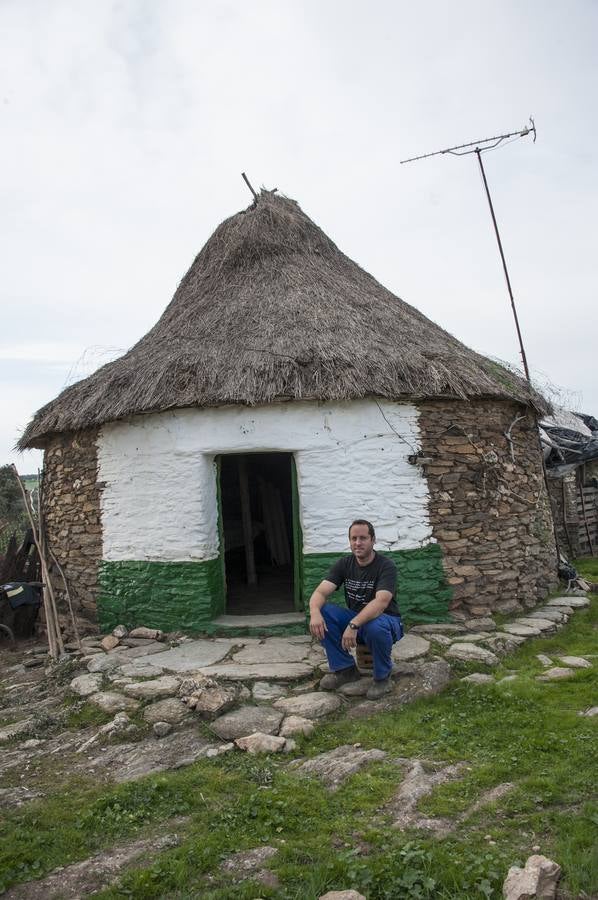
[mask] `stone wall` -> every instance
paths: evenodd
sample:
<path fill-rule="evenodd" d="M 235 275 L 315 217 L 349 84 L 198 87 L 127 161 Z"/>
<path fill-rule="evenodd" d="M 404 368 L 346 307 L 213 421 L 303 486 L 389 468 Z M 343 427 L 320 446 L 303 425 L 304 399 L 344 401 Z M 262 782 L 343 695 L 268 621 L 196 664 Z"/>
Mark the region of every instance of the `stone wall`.
<path fill-rule="evenodd" d="M 447 579 L 453 590 L 451 608 L 456 614 L 483 615 L 491 611 L 510 611 L 516 602 L 525 607 L 533 606 L 557 585 L 555 547 L 551 514 L 543 476 L 536 426 L 532 414 L 517 403 L 489 401 L 427 401 L 420 404 L 420 428 L 424 457 L 432 460 L 424 465 L 430 492 L 430 516 L 434 536 L 441 546 Z M 505 435 L 511 430 L 512 445 Z"/>
<path fill-rule="evenodd" d="M 44 452 L 44 488 L 43 511 L 48 543 L 64 571 L 76 613 L 95 620 L 98 568 L 102 554 L 102 532 L 100 514 L 100 486 L 97 481 L 97 453 L 96 446 L 97 432 L 91 430 L 83 433 L 62 435 L 53 439 Z M 63 582 L 56 570 L 52 577 L 59 596 L 63 598 Z"/>

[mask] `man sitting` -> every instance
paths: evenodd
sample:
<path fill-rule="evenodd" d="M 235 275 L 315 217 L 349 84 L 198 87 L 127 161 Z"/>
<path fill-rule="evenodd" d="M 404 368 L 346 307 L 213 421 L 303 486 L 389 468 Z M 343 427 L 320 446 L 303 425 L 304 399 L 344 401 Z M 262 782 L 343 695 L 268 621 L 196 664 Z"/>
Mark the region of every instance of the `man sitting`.
<path fill-rule="evenodd" d="M 378 699 L 391 689 L 390 677 L 392 670 L 391 652 L 393 643 L 401 639 L 403 631 L 399 610 L 395 599 L 397 574 L 395 565 L 389 558 L 379 555 L 374 551 L 375 533 L 372 523 L 362 519 L 356 519 L 349 528 L 350 555 L 341 558 L 332 567 L 327 575 L 310 597 L 310 630 L 312 635 L 320 640 L 326 651 L 331 673 L 321 678 L 320 689 L 333 690 L 360 677 L 350 650 L 359 642 L 368 646 L 373 658 L 374 682 L 367 692 L 368 699 Z M 325 601 L 344 583 L 347 609 Z"/>

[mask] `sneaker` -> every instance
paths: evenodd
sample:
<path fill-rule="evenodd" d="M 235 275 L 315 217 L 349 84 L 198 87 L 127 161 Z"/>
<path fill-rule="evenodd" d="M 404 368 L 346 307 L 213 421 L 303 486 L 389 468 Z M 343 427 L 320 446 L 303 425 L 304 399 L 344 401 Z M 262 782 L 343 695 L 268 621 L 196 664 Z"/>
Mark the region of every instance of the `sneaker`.
<path fill-rule="evenodd" d="M 385 679 L 376 681 L 375 680 L 366 693 L 366 697 L 371 700 L 377 700 L 392 690 L 392 686 L 390 676 Z"/>
<path fill-rule="evenodd" d="M 320 682 L 319 686 L 319 690 L 330 691 L 336 690 L 343 685 L 355 681 L 360 680 L 360 674 L 355 666 L 350 667 L 331 673 L 324 675 Z"/>

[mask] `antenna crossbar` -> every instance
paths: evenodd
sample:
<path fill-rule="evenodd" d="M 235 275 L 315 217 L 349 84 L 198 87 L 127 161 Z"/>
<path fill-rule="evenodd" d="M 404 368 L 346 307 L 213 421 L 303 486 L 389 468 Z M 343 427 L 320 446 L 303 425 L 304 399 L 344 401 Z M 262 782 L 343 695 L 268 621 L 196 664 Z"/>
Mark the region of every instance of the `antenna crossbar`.
<path fill-rule="evenodd" d="M 530 117 L 530 125 L 519 131 L 478 140 L 406 159 L 399 161 L 403 164 L 445 154 L 464 155 L 456 151 L 474 152 L 493 149 L 503 141 L 510 138 L 521 137 L 525 137 L 532 132 L 534 143 L 536 139 L 536 130 L 534 120 Z M 467 148 L 476 147 L 474 151 L 468 151 Z M 487 144 L 491 146 L 483 147 L 482 144 Z"/>

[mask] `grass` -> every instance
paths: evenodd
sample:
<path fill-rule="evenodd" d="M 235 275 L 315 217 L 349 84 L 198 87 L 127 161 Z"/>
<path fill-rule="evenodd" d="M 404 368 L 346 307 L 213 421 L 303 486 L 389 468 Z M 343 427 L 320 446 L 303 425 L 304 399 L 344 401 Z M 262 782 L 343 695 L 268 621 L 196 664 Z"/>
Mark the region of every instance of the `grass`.
<path fill-rule="evenodd" d="M 502 882 L 510 865 L 524 862 L 536 844 L 563 867 L 563 898 L 598 896 L 598 805 L 595 792 L 598 751 L 598 720 L 578 716 L 579 711 L 596 703 L 598 668 L 581 669 L 569 680 L 542 684 L 535 677 L 544 669 L 535 656 L 582 655 L 598 660 L 598 597 L 590 609 L 578 612 L 567 627 L 550 637 L 529 642 L 500 664 L 495 676 L 516 675 L 516 680 L 482 687 L 455 682 L 442 695 L 360 721 L 340 718 L 320 727 L 310 739 L 300 739 L 298 753 L 311 756 L 347 742 L 387 750 L 387 759 L 352 777 L 334 794 L 315 781 L 299 777 L 288 767 L 289 757 L 254 757 L 232 754 L 120 786 L 99 785 L 90 780 L 75 780 L 49 791 L 45 799 L 9 813 L 0 827 L 0 887 L 33 878 L 121 842 L 158 830 L 167 833 L 174 818 L 184 816 L 186 825 L 175 825 L 182 842 L 124 873 L 118 884 L 96 896 L 109 900 L 123 897 L 224 900 L 252 900 L 257 897 L 287 900 L 312 900 L 329 890 L 355 888 L 372 900 L 500 898 Z M 392 761 L 397 756 L 468 763 L 461 779 L 442 785 L 418 804 L 422 813 L 454 819 L 466 813 L 481 792 L 507 781 L 515 786 L 501 799 L 462 820 L 447 838 L 437 839 L 420 830 L 396 831 L 383 808 L 400 786 L 403 770 Z M 279 849 L 267 865 L 280 879 L 277 889 L 249 881 L 237 883 L 218 868 L 230 853 L 267 844 Z"/>

